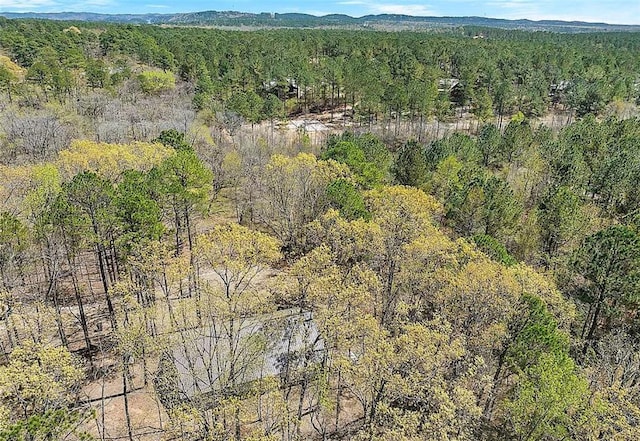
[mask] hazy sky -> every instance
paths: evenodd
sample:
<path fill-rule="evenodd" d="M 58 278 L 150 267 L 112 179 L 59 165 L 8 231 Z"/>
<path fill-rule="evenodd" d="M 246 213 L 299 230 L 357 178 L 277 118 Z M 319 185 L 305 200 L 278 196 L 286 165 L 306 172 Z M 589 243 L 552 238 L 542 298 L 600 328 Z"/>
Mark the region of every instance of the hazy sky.
<path fill-rule="evenodd" d="M 179 2 L 167 0 L 89 0 L 85 1 L 73 0 L 0 0 L 0 11 L 24 12 L 28 11 L 43 12 L 78 11 L 113 13 L 178 12 L 188 12 L 210 10 L 230 10 L 248 12 L 302 12 L 317 15 L 340 13 L 356 16 L 371 14 L 388 13 L 429 16 L 480 16 L 511 19 L 526 18 L 534 20 L 549 19 L 592 21 L 626 24 L 640 24 L 640 0 L 488 0 L 482 1 L 460 0 L 433 0 L 425 3 L 415 0 L 382 0 L 378 1 L 356 0 L 295 1 L 283 0 L 256 1 L 252 0 L 211 1 L 197 0 L 184 0 Z"/>

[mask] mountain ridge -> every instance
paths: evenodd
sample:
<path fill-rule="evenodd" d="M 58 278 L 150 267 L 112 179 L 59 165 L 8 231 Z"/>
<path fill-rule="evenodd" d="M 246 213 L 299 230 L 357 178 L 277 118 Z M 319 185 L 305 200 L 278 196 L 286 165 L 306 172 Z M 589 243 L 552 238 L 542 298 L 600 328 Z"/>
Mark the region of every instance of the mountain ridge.
<path fill-rule="evenodd" d="M 425 29 L 443 27 L 478 26 L 511 29 L 554 31 L 559 32 L 620 31 L 640 31 L 640 25 L 625 25 L 594 22 L 552 20 L 506 19 L 471 16 L 414 16 L 398 14 L 382 14 L 357 17 L 341 14 L 331 14 L 322 16 L 300 13 L 252 13 L 236 11 L 200 11 L 185 13 L 110 14 L 86 12 L 62 12 L 48 13 L 26 12 L 0 12 L 0 16 L 10 19 L 41 19 L 71 21 L 167 25 L 194 25 L 201 26 L 273 28 L 277 27 L 318 28 L 324 27 L 361 28 L 374 28 Z"/>

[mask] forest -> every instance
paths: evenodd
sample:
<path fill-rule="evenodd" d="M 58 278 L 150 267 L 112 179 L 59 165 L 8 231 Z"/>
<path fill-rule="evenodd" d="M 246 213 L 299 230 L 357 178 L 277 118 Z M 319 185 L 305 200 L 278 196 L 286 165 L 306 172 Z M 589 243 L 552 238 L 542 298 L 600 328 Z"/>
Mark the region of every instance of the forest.
<path fill-rule="evenodd" d="M 640 32 L 611 32 L 572 34 L 466 27 L 421 32 L 320 29 L 233 30 L 0 18 L 0 441 L 91 440 L 461 440 L 639 440 L 640 434 L 640 119 Z"/>

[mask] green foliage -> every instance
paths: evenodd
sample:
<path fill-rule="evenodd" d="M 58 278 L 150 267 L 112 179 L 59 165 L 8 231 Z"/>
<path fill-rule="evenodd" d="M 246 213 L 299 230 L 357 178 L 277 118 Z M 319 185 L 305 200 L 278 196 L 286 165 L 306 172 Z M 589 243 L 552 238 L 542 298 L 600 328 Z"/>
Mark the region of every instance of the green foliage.
<path fill-rule="evenodd" d="M 476 93 L 473 102 L 473 107 L 472 111 L 473 113 L 479 121 L 485 121 L 490 120 L 493 116 L 493 104 L 492 99 L 488 91 L 484 89 L 482 89 Z"/>
<path fill-rule="evenodd" d="M 454 156 L 460 160 L 463 164 L 480 164 L 482 156 L 475 141 L 468 136 L 459 133 L 455 133 L 450 136 L 435 141 L 428 145 L 424 152 L 429 169 L 432 170 L 444 159 L 450 156 Z"/>
<path fill-rule="evenodd" d="M 478 136 L 477 144 L 482 156 L 482 164 L 486 167 L 491 167 L 499 164 L 501 160 L 501 135 L 499 130 L 494 124 L 488 124 L 483 126 Z"/>
<path fill-rule="evenodd" d="M 7 290 L 14 288 L 15 282 L 11 276 L 11 268 L 19 268 L 19 273 L 23 272 L 21 268 L 25 265 L 26 253 L 29 249 L 30 237 L 29 229 L 15 216 L 6 212 L 0 213 L 0 286 Z"/>
<path fill-rule="evenodd" d="M 588 295 L 593 301 L 601 293 L 609 297 L 615 297 L 622 301 L 637 302 L 640 288 L 640 237 L 637 232 L 627 226 L 615 225 L 600 231 L 586 238 L 574 255 L 572 263 L 573 269 L 585 278 L 592 289 Z"/>
<path fill-rule="evenodd" d="M 114 187 L 112 183 L 92 172 L 82 172 L 74 177 L 70 182 L 63 184 L 55 209 L 57 213 L 57 220 L 70 227 L 71 233 L 81 224 L 83 229 L 82 233 L 90 242 L 98 243 L 106 239 L 106 235 L 110 233 L 115 226 L 115 218 L 113 208 Z"/>
<path fill-rule="evenodd" d="M 393 168 L 393 172 L 396 180 L 399 184 L 420 187 L 424 185 L 428 178 L 428 174 L 429 170 L 427 161 L 423 153 L 423 149 L 421 145 L 414 141 L 409 141 L 400 148 Z"/>
<path fill-rule="evenodd" d="M 567 335 L 558 330 L 558 324 L 541 299 L 529 294 L 524 294 L 521 300 L 521 305 L 524 312 L 511 326 L 513 335 L 513 339 L 509 344 L 506 356 L 507 363 L 512 368 L 522 373 L 537 363 L 544 354 L 568 354 L 569 348 L 569 339 Z"/>
<path fill-rule="evenodd" d="M 601 325 L 600 318 L 602 314 L 608 319 L 625 319 L 624 313 L 628 311 L 634 311 L 640 303 L 640 237 L 634 229 L 621 225 L 615 225 L 604 229 L 584 239 L 581 245 L 574 254 L 571 263 L 572 270 L 584 280 L 578 291 L 579 298 L 592 306 L 583 326 L 583 336 L 586 340 L 585 347 L 595 335 L 597 328 Z"/>
<path fill-rule="evenodd" d="M 270 93 L 265 99 L 262 113 L 265 118 L 272 121 L 275 119 L 282 118 L 285 116 L 284 104 L 278 97 Z"/>
<path fill-rule="evenodd" d="M 175 87 L 175 78 L 172 72 L 146 71 L 139 74 L 137 78 L 141 89 L 144 93 L 151 94 L 156 94 L 174 89 Z"/>
<path fill-rule="evenodd" d="M 29 229 L 15 216 L 10 213 L 4 212 L 0 214 L 0 262 L 3 263 L 7 261 L 10 255 L 16 252 L 20 252 L 26 250 L 28 246 Z"/>
<path fill-rule="evenodd" d="M 391 164 L 392 164 L 393 158 L 387 146 L 377 137 L 371 134 L 361 134 L 351 138 L 358 144 L 363 151 L 366 159 L 374 164 L 377 169 L 383 174 L 384 182 L 388 182 Z M 349 134 L 345 132 L 342 136 L 345 141 Z"/>
<path fill-rule="evenodd" d="M 517 263 L 516 259 L 509 254 L 505 246 L 494 238 L 485 234 L 477 234 L 472 237 L 473 242 L 478 246 L 478 248 L 494 260 L 501 263 L 506 266 L 510 266 Z"/>
<path fill-rule="evenodd" d="M 10 87 L 13 82 L 17 81 L 17 78 L 4 64 L 0 64 L 0 85 L 4 91 L 10 91 Z"/>
<path fill-rule="evenodd" d="M 185 134 L 174 129 L 167 130 L 163 130 L 158 137 L 153 142 L 158 142 L 168 147 L 171 147 L 179 151 L 183 150 L 188 151 L 193 151 L 192 147 L 185 139 Z"/>
<path fill-rule="evenodd" d="M 7 427 L 0 431 L 0 441 L 42 441 L 62 439 L 66 439 L 72 436 L 80 441 L 89 441 L 94 439 L 90 434 L 82 430 L 80 426 L 90 416 L 85 412 L 75 410 L 61 409 L 47 411 L 40 415 L 34 415 L 26 419 L 11 424 Z"/>
<path fill-rule="evenodd" d="M 103 88 L 109 86 L 110 78 L 108 70 L 105 64 L 102 60 L 89 60 L 86 65 L 85 69 L 86 75 L 86 79 L 88 86 L 94 88 Z"/>
<path fill-rule="evenodd" d="M 563 439 L 573 433 L 588 416 L 588 406 L 589 390 L 587 381 L 576 374 L 576 367 L 573 361 L 567 354 L 549 353 L 543 353 L 537 362 L 528 368 L 520 376 L 512 399 L 505 400 L 502 406 L 503 411 L 508 414 L 508 427 L 518 439 Z"/>
<path fill-rule="evenodd" d="M 151 190 L 161 198 L 166 197 L 175 198 L 188 206 L 204 208 L 209 199 L 209 193 L 212 186 L 213 175 L 190 148 L 182 150 L 177 150 L 175 154 L 167 158 L 150 172 Z"/>
<path fill-rule="evenodd" d="M 182 249 L 182 239 L 185 234 L 190 250 L 193 246 L 193 239 L 195 232 L 195 214 L 204 213 L 209 206 L 213 184 L 213 173 L 203 164 L 191 147 L 178 150 L 149 172 L 149 189 L 152 197 L 167 216 L 172 221 L 175 235 L 177 255 Z M 150 203 L 147 215 L 156 216 Z"/>
<path fill-rule="evenodd" d="M 175 59 L 173 54 L 165 47 L 161 47 L 155 57 L 154 63 L 159 67 L 165 72 L 173 70 L 175 66 Z"/>
<path fill-rule="evenodd" d="M 435 114 L 441 121 L 451 117 L 451 102 L 470 105 L 478 120 L 487 120 L 494 112 L 502 117 L 518 110 L 529 116 L 539 116 L 547 112 L 551 101 L 568 105 L 580 115 L 598 112 L 615 96 L 630 101 L 638 96 L 633 87 L 638 70 L 637 36 L 633 34 L 600 33 L 569 36 L 552 33 L 533 33 L 491 29 L 475 30 L 492 36 L 479 42 L 456 30 L 443 29 L 437 33 L 407 33 L 398 34 L 316 29 L 272 29 L 267 33 L 242 32 L 183 27 L 170 27 L 86 24 L 9 20 L 1 27 L 0 42 L 10 56 L 27 69 L 40 61 L 50 67 L 58 61 L 61 80 L 67 68 L 83 68 L 90 72 L 92 58 L 112 59 L 122 57 L 166 71 L 176 70 L 182 80 L 194 84 L 214 78 L 223 102 L 232 90 L 265 98 L 276 89 L 279 100 L 293 99 L 291 110 L 303 110 L 315 105 L 352 105 L 363 121 L 373 121 L 382 114 L 409 115 L 426 119 Z M 438 81 L 453 77 L 459 81 L 454 89 L 438 88 Z M 207 84 L 201 86 L 198 94 L 217 95 Z M 286 87 L 293 84 L 307 91 L 296 95 Z M 111 79 L 115 85 L 127 75 L 116 72 Z M 261 16 L 259 22 L 276 20 Z"/>
<path fill-rule="evenodd" d="M 264 113 L 265 105 L 264 100 L 256 93 L 252 91 L 248 92 L 239 92 L 233 93 L 227 102 L 226 105 L 229 110 L 234 112 L 253 124 L 262 121 L 265 117 Z"/>
<path fill-rule="evenodd" d="M 361 184 L 366 188 L 370 188 L 381 180 L 381 173 L 376 169 L 374 164 L 365 161 L 364 152 L 355 143 L 346 141 L 341 141 L 329 147 L 325 153 L 322 159 L 332 159 L 338 162 L 346 164 L 358 177 Z"/>
<path fill-rule="evenodd" d="M 508 183 L 497 177 L 491 176 L 482 181 L 482 187 L 485 197 L 486 204 L 483 208 L 483 213 L 482 217 L 484 224 L 486 234 L 498 237 L 506 231 L 514 227 L 519 216 L 522 210 L 521 204 L 517 199 Z"/>
<path fill-rule="evenodd" d="M 330 183 L 326 190 L 332 207 L 340 211 L 341 216 L 348 220 L 353 220 L 361 218 L 368 219 L 371 217 L 365 206 L 364 198 L 351 181 L 343 178 L 340 178 Z"/>
<path fill-rule="evenodd" d="M 595 75 L 595 78 L 591 78 L 588 71 L 586 75 L 575 78 L 572 82 L 567 93 L 568 97 L 568 101 L 572 108 L 575 109 L 578 116 L 584 116 L 588 114 L 597 115 L 611 99 L 611 94 L 612 90 L 609 84 L 603 81 L 602 73 Z"/>
<path fill-rule="evenodd" d="M 449 203 L 452 197 L 462 189 L 461 173 L 463 170 L 463 164 L 453 155 L 444 159 L 437 165 L 436 169 L 431 176 L 430 180 L 426 186 L 443 204 Z"/>
<path fill-rule="evenodd" d="M 47 54 L 44 58 L 39 59 L 31 65 L 27 71 L 26 78 L 29 81 L 42 87 L 45 92 L 45 94 L 51 92 L 56 98 L 61 99 L 70 94 L 72 85 L 72 79 L 71 74 L 66 68 L 62 66 L 56 58 Z"/>
<path fill-rule="evenodd" d="M 509 344 L 504 363 L 518 376 L 505 400 L 501 402 L 499 411 L 507 423 L 506 431 L 510 431 L 519 439 L 562 439 L 579 430 L 589 417 L 589 386 L 585 378 L 581 377 L 575 364 L 569 355 L 569 343 L 568 336 L 559 331 L 556 322 L 540 298 L 526 294 L 522 297 L 522 305 L 525 311 L 522 317 L 511 325 L 514 341 Z"/>
<path fill-rule="evenodd" d="M 542 200 L 540 204 L 539 213 L 542 240 L 544 252 L 548 253 L 552 257 L 556 255 L 561 248 L 572 240 L 579 236 L 586 226 L 587 219 L 582 211 L 583 204 L 580 198 L 569 188 L 565 186 L 561 186 Z"/>
<path fill-rule="evenodd" d="M 151 196 L 152 194 L 148 178 L 143 172 L 128 170 L 123 173 L 122 178 L 116 188 L 114 198 L 114 208 L 120 224 L 120 234 L 118 238 L 118 244 L 129 252 L 134 247 L 143 240 L 159 240 L 165 230 L 162 220 L 162 215 L 159 205 Z"/>
<path fill-rule="evenodd" d="M 519 115 L 514 116 L 509 123 L 503 135 L 500 150 L 501 157 L 503 161 L 511 162 L 517 159 L 521 159 L 522 155 L 528 150 L 533 141 L 533 132 L 527 120 Z"/>
<path fill-rule="evenodd" d="M 507 182 L 491 174 L 475 175 L 470 170 L 466 170 L 465 175 L 462 179 L 463 183 L 445 204 L 447 211 L 446 215 L 460 233 L 467 235 L 481 233 L 498 238 L 502 237 L 514 227 L 522 210 L 522 206 L 515 196 L 512 189 Z"/>
<path fill-rule="evenodd" d="M 387 181 L 391 162 L 391 156 L 388 150 L 381 141 L 371 135 L 363 135 L 357 136 L 347 132 L 340 137 L 334 136 L 330 138 L 326 149 L 323 154 L 323 159 L 331 159 L 348 165 L 352 172 L 356 174 L 358 182 L 364 189 L 370 189 L 381 185 Z"/>

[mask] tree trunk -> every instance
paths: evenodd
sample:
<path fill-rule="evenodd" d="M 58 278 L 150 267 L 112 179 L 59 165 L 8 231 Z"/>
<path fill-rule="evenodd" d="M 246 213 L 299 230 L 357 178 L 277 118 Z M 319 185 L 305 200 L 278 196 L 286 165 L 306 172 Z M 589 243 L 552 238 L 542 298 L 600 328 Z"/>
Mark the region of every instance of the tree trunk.
<path fill-rule="evenodd" d="M 109 286 L 106 272 L 105 268 L 104 255 L 104 247 L 99 242 L 96 247 L 96 251 L 99 269 L 103 287 L 105 293 L 105 297 L 112 327 L 115 331 L 117 328 L 117 323 L 115 315 L 115 310 L 111 298 L 109 291 Z"/>
<path fill-rule="evenodd" d="M 593 336 L 597 327 L 599 316 L 603 301 L 602 294 L 599 298 L 594 311 L 590 327 L 583 346 L 582 353 L 586 354 L 590 343 L 593 338 Z"/>
<path fill-rule="evenodd" d="M 185 203 L 184 210 L 184 216 L 187 232 L 188 243 L 190 254 L 190 262 L 191 270 L 189 273 L 189 296 L 191 296 L 195 293 L 197 296 L 199 292 L 197 282 L 197 277 L 195 277 L 195 267 L 196 265 L 193 252 L 193 235 L 191 223 L 191 218 L 188 208 Z"/>
<path fill-rule="evenodd" d="M 128 365 L 128 361 L 126 360 L 126 356 L 123 356 L 123 365 L 122 378 L 123 390 L 124 408 L 127 427 L 129 441 L 133 441 L 133 436 L 129 409 L 128 394 L 127 383 Z"/>
<path fill-rule="evenodd" d="M 88 327 L 86 315 L 77 279 L 74 262 L 70 255 L 70 252 L 67 244 L 65 240 L 64 244 L 65 252 L 71 275 L 75 298 L 78 305 L 81 326 L 87 351 L 91 361 L 91 344 Z"/>

